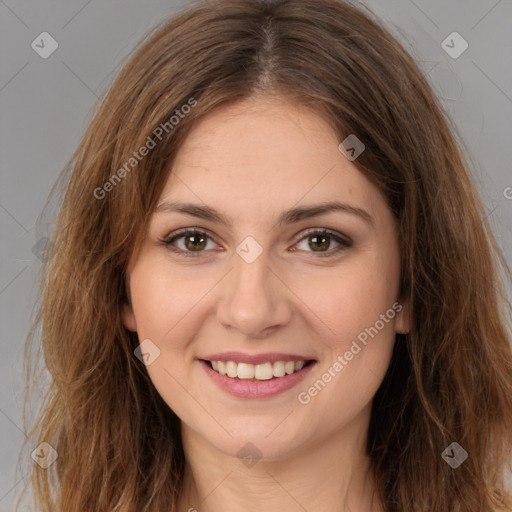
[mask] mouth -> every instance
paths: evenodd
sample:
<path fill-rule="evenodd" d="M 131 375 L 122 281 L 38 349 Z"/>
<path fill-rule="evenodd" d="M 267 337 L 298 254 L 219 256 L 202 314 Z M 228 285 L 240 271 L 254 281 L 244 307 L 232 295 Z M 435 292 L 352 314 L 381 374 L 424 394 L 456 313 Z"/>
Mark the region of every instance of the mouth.
<path fill-rule="evenodd" d="M 198 361 L 210 379 L 222 390 L 237 398 L 250 399 L 266 399 L 274 397 L 292 389 L 299 384 L 316 365 L 318 361 L 310 357 L 298 354 L 280 353 L 275 352 L 271 353 L 250 354 L 239 352 L 224 352 L 215 354 L 203 355 Z"/>
<path fill-rule="evenodd" d="M 259 364 L 253 364 L 242 362 L 218 360 L 209 360 L 201 359 L 202 362 L 215 372 L 223 376 L 234 380 L 254 382 L 259 381 L 279 380 L 290 375 L 300 373 L 317 361 L 315 360 L 306 360 L 263 362 Z"/>

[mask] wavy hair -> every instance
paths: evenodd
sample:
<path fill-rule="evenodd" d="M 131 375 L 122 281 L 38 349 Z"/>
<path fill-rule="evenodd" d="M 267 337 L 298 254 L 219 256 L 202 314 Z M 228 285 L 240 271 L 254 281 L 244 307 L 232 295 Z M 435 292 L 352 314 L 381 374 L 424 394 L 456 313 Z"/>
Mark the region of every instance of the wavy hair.
<path fill-rule="evenodd" d="M 47 441 L 59 455 L 47 470 L 33 463 L 30 480 L 37 510 L 44 512 L 175 512 L 183 481 L 185 458 L 180 436 L 180 420 L 156 392 L 144 366 L 133 353 L 140 341 L 122 325 L 122 306 L 127 300 L 126 263 L 140 248 L 151 216 L 179 148 L 196 122 L 213 111 L 258 93 L 283 95 L 323 117 L 341 141 L 355 133 L 367 148 L 353 164 L 381 191 L 397 221 L 401 260 L 400 295 L 411 304 L 412 327 L 408 335 L 397 334 L 391 364 L 373 402 L 367 446 L 382 503 L 387 512 L 484 512 L 512 510 L 512 499 L 503 480 L 512 454 L 512 361 L 509 318 L 510 308 L 503 283 L 512 278 L 492 233 L 453 126 L 412 56 L 378 20 L 358 7 L 336 0 L 209 0 L 193 4 L 156 28 L 124 64 L 94 116 L 71 160 L 62 174 L 60 209 L 40 278 L 40 303 L 26 343 L 26 404 L 34 390 L 46 389 L 39 411 L 29 433 L 30 448 Z M 470 454 L 461 466 L 453 470 L 440 455 L 455 440 Z M 134 154 L 151 140 L 156 144 L 134 164 Z M 177 123 L 168 121 L 195 101 Z M 39 353 L 30 352 L 39 327 Z M 44 383 L 41 374 L 46 368 L 51 379 Z"/>

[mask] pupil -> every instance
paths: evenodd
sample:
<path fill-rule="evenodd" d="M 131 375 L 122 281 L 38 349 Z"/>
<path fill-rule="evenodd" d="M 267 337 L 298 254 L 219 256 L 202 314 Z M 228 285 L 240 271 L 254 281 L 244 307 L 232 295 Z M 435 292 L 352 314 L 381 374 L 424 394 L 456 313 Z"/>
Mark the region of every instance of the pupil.
<path fill-rule="evenodd" d="M 200 249 L 204 248 L 206 240 L 204 236 L 199 234 L 194 234 L 186 238 L 186 242 L 187 248 L 192 249 Z M 323 249 L 321 248 L 327 249 L 329 245 L 329 237 L 320 237 L 316 236 L 312 237 L 313 245 L 309 244 L 313 249 L 318 248 Z M 197 242 L 191 241 L 195 238 L 197 238 L 200 240 Z"/>
<path fill-rule="evenodd" d="M 325 246 L 322 248 L 328 248 L 329 244 L 328 241 L 328 237 L 320 237 L 316 236 L 312 239 L 315 240 L 314 245 L 313 244 L 312 248 L 321 248 L 322 244 Z M 321 240 L 320 244 L 316 243 L 320 240 Z M 327 244 L 326 242 L 327 240 Z"/>
<path fill-rule="evenodd" d="M 188 249 L 200 249 L 204 248 L 206 239 L 203 235 L 198 234 L 194 234 L 186 238 L 186 244 Z M 192 238 L 193 240 L 194 238 L 198 238 L 201 240 L 197 243 L 191 242 Z"/>

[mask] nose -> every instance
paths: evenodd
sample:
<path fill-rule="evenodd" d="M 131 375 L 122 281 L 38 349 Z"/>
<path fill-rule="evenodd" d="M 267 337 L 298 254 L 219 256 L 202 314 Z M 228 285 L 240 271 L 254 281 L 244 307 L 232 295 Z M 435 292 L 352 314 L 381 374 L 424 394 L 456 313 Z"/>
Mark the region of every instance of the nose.
<path fill-rule="evenodd" d="M 270 267 L 266 251 L 264 251 L 255 261 L 248 263 L 236 253 L 234 257 L 234 268 L 228 274 L 220 291 L 222 295 L 217 308 L 217 318 L 220 324 L 229 329 L 237 330 L 248 338 L 263 339 L 280 327 L 286 325 L 292 317 L 292 308 L 290 299 L 293 295 L 285 283 L 283 278 Z"/>

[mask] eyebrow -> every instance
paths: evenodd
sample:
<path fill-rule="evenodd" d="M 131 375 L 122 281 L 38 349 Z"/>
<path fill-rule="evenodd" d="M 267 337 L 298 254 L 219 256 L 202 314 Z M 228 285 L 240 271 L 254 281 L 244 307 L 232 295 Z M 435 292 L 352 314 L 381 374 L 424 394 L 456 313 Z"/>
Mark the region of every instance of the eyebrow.
<path fill-rule="evenodd" d="M 371 227 L 375 227 L 374 220 L 368 212 L 363 209 L 345 203 L 334 201 L 319 204 L 293 208 L 282 213 L 277 220 L 278 225 L 287 225 L 299 222 L 303 220 L 313 218 L 333 212 L 342 212 L 357 216 L 364 221 Z M 183 203 L 168 201 L 164 201 L 155 208 L 155 213 L 172 212 L 178 212 L 206 220 L 219 223 L 229 227 L 232 227 L 232 222 L 224 215 L 211 207 L 190 203 Z"/>

